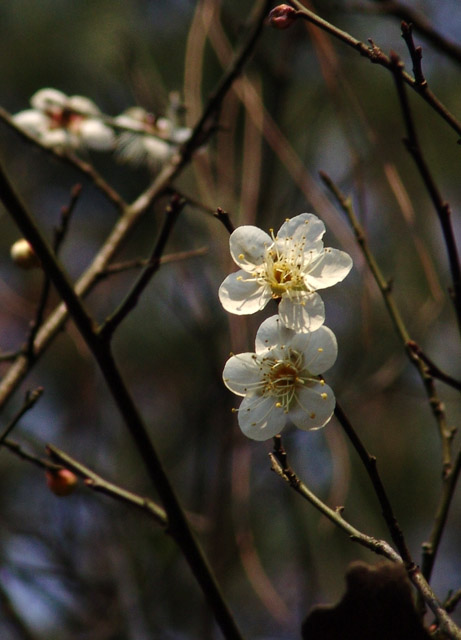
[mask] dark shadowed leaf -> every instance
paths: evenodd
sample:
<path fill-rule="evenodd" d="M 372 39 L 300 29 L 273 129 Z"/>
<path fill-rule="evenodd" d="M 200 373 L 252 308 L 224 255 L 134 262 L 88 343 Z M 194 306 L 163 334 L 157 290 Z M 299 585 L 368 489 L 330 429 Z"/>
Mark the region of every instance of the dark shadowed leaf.
<path fill-rule="evenodd" d="M 430 636 L 423 627 L 414 606 L 410 584 L 403 567 L 386 563 L 373 566 L 361 562 L 351 563 L 346 575 L 347 591 L 337 606 L 319 606 L 314 608 L 305 620 L 302 629 L 302 640 L 427 640 Z"/>

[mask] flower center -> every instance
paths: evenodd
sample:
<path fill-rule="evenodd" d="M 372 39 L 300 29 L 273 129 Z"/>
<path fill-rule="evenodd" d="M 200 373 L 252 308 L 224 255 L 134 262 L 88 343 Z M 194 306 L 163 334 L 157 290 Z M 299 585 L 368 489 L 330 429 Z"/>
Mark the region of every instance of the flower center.
<path fill-rule="evenodd" d="M 289 362 L 281 361 L 275 364 L 271 367 L 270 376 L 272 385 L 277 389 L 279 389 L 283 392 L 289 387 L 295 384 L 298 372 L 295 366 Z"/>
<path fill-rule="evenodd" d="M 302 290 L 306 290 L 304 279 L 301 267 L 303 262 L 298 260 L 295 251 L 286 255 L 276 248 L 271 248 L 266 255 L 265 266 L 264 273 L 262 277 L 263 281 L 269 285 L 271 289 L 273 298 L 279 299 L 285 294 L 290 295 L 290 293 Z"/>
<path fill-rule="evenodd" d="M 70 109 L 66 108 L 62 108 L 62 109 L 51 111 L 47 114 L 50 118 L 50 128 L 53 129 L 59 128 L 68 129 L 78 129 L 81 123 L 85 118 L 84 116 L 75 112 Z"/>
<path fill-rule="evenodd" d="M 275 398 L 277 407 L 282 407 L 286 414 L 290 409 L 293 403 L 296 393 L 297 388 L 306 384 L 309 378 L 302 370 L 302 355 L 292 349 L 284 360 L 276 360 L 268 359 L 264 361 L 263 386 L 263 395 Z"/>

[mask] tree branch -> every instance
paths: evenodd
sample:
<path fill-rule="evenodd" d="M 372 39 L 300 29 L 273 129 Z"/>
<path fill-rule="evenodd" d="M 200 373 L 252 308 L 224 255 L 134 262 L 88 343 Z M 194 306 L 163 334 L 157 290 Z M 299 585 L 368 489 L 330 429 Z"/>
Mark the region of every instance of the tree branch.
<path fill-rule="evenodd" d="M 429 404 L 437 424 L 442 446 L 442 459 L 443 471 L 445 475 L 449 472 L 452 463 L 451 458 L 451 448 L 454 432 L 448 428 L 444 411 L 433 380 L 426 365 L 420 358 L 416 357 L 414 351 L 410 345 L 413 343 L 395 302 L 390 286 L 384 277 L 368 244 L 365 233 L 357 218 L 353 208 L 351 199 L 343 195 L 331 179 L 324 172 L 320 172 L 321 179 L 333 195 L 346 216 L 352 228 L 358 244 L 383 297 L 384 302 L 406 354 L 412 364 L 416 367 L 424 386 Z"/>
<path fill-rule="evenodd" d="M 372 62 L 392 71 L 392 63 L 389 57 L 383 53 L 381 49 L 370 40 L 370 45 L 366 45 L 349 34 L 330 23 L 311 11 L 305 8 L 299 0 L 291 0 L 291 4 L 298 9 L 297 16 L 317 26 L 355 50 L 361 55 Z M 461 122 L 446 108 L 429 88 L 427 82 L 423 87 L 413 78 L 401 68 L 399 71 L 400 79 L 418 93 L 449 125 L 458 135 L 461 135 Z"/>

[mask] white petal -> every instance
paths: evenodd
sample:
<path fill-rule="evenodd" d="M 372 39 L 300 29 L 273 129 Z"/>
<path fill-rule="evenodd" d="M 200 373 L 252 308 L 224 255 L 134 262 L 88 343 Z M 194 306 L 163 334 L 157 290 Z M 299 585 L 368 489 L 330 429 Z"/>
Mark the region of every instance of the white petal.
<path fill-rule="evenodd" d="M 263 309 L 271 298 L 271 293 L 269 288 L 259 284 L 256 280 L 243 270 L 228 275 L 221 285 L 218 292 L 219 298 L 222 305 L 226 311 L 239 315 L 251 314 Z"/>
<path fill-rule="evenodd" d="M 123 162 L 127 162 L 138 166 L 146 160 L 147 154 L 140 135 L 124 132 L 117 138 L 117 157 Z"/>
<path fill-rule="evenodd" d="M 268 349 L 278 349 L 290 345 L 292 340 L 296 335 L 292 330 L 287 328 L 282 322 L 278 314 L 266 319 L 260 326 L 257 332 L 255 342 L 255 350 L 258 355 Z"/>
<path fill-rule="evenodd" d="M 113 131 L 99 120 L 91 118 L 83 120 L 79 126 L 78 132 L 81 137 L 84 144 L 90 148 L 103 151 L 106 150 L 110 150 L 113 146 L 115 139 Z"/>
<path fill-rule="evenodd" d="M 181 144 L 185 142 L 190 138 L 192 131 L 190 128 L 184 127 L 180 127 L 173 130 L 170 136 L 173 141 L 178 144 Z"/>
<path fill-rule="evenodd" d="M 79 138 L 63 128 L 58 128 L 56 129 L 52 129 L 42 132 L 40 138 L 40 142 L 47 147 L 66 147 L 77 148 L 79 145 Z"/>
<path fill-rule="evenodd" d="M 343 280 L 351 270 L 353 263 L 351 257 L 345 252 L 332 248 L 326 248 L 313 265 L 305 276 L 305 281 L 308 286 L 313 289 L 322 289 L 333 285 Z"/>
<path fill-rule="evenodd" d="M 332 330 L 324 325 L 311 333 L 297 334 L 293 339 L 290 346 L 297 351 L 303 353 L 303 368 L 307 369 L 312 375 L 318 375 L 323 373 L 333 366 L 336 360 L 338 350 L 336 337 Z"/>
<path fill-rule="evenodd" d="M 336 401 L 332 389 L 327 385 L 319 382 L 310 387 L 307 387 L 299 390 L 296 396 L 296 405 L 290 410 L 288 415 L 292 422 L 299 428 L 305 430 L 319 429 L 325 425 L 330 419 L 334 411 Z"/>
<path fill-rule="evenodd" d="M 255 267 L 263 264 L 266 250 L 273 242 L 269 235 L 257 227 L 250 225 L 239 226 L 231 235 L 229 240 L 230 248 L 230 252 L 233 259 L 239 267 L 249 272 L 254 271 Z"/>
<path fill-rule="evenodd" d="M 278 239 L 291 237 L 295 240 L 299 240 L 303 235 L 305 238 L 305 242 L 309 245 L 317 242 L 321 239 L 325 232 L 325 225 L 318 217 L 313 214 L 307 213 L 303 213 L 288 220 L 283 224 L 277 234 Z"/>
<path fill-rule="evenodd" d="M 174 148 L 166 142 L 155 137 L 146 135 L 141 137 L 142 139 L 141 141 L 146 151 L 148 159 L 152 161 L 163 162 L 167 160 L 171 155 Z"/>
<path fill-rule="evenodd" d="M 101 112 L 93 101 L 86 97 L 78 95 L 75 95 L 68 98 L 66 106 L 69 109 L 78 113 L 89 115 L 97 115 Z"/>
<path fill-rule="evenodd" d="M 279 305 L 279 315 L 284 325 L 290 329 L 300 333 L 306 333 L 318 329 L 323 323 L 325 319 L 325 313 L 323 301 L 317 293 L 307 293 L 303 296 L 299 297 L 298 301 L 293 301 L 287 297 L 283 297 Z"/>
<path fill-rule="evenodd" d="M 24 110 L 14 115 L 12 119 L 21 129 L 32 135 L 38 135 L 47 130 L 50 122 L 48 117 L 43 113 L 35 109 L 27 109 L 29 110 Z"/>
<path fill-rule="evenodd" d="M 131 116 L 124 114 L 120 114 L 122 115 L 116 116 L 113 120 L 113 122 L 121 127 L 126 127 L 129 129 L 134 129 L 139 131 L 143 131 L 145 127 L 144 123 L 138 120 Z"/>
<path fill-rule="evenodd" d="M 66 103 L 68 98 L 64 93 L 58 90 L 50 88 L 39 89 L 31 98 L 30 102 L 33 107 L 42 111 L 57 107 L 62 108 Z"/>
<path fill-rule="evenodd" d="M 274 398 L 266 398 L 259 396 L 247 396 L 243 400 L 238 411 L 238 419 L 239 425 L 243 433 L 249 438 L 260 441 L 266 440 L 278 434 L 283 428 L 286 422 L 287 416 L 281 408 L 276 407 Z"/>
<path fill-rule="evenodd" d="M 259 363 L 254 353 L 243 353 L 232 357 L 226 362 L 223 373 L 223 380 L 226 386 L 234 393 L 238 395 L 244 396 L 257 390 L 258 386 L 262 384 L 262 378 Z"/>

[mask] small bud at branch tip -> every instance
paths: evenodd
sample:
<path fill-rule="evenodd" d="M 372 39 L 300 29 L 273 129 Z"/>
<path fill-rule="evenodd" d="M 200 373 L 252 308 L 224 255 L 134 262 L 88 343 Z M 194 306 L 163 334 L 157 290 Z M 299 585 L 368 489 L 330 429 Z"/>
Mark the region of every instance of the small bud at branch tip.
<path fill-rule="evenodd" d="M 292 7 L 286 4 L 281 4 L 270 11 L 269 16 L 269 24 L 274 28 L 282 30 L 290 27 L 292 23 L 296 20 L 297 16 L 297 11 Z"/>

